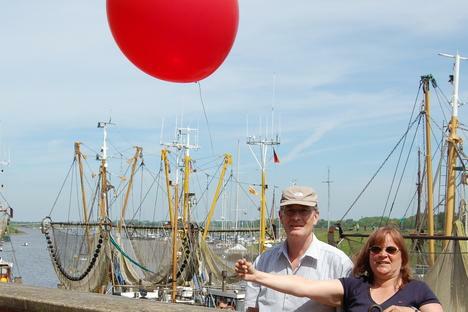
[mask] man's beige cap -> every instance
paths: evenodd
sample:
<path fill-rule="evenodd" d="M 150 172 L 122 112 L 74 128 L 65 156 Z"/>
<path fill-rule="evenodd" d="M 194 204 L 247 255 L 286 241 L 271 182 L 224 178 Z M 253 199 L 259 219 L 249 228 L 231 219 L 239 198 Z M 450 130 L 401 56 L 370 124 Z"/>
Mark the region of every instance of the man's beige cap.
<path fill-rule="evenodd" d="M 304 186 L 292 186 L 283 190 L 282 195 L 280 202 L 280 206 L 282 207 L 295 204 L 313 207 L 317 208 L 318 202 L 318 198 L 317 194 L 314 189 Z"/>

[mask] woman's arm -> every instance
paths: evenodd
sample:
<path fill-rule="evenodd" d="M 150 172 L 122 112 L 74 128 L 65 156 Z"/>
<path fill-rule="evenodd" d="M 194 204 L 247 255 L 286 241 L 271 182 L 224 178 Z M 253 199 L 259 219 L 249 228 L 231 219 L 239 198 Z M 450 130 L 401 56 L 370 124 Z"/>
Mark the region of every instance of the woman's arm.
<path fill-rule="evenodd" d="M 384 310 L 383 312 L 417 312 L 415 311 L 424 312 L 443 312 L 443 310 L 441 304 L 437 303 L 431 303 L 421 306 L 420 309 L 419 309 L 412 307 L 397 306 L 393 305 Z"/>
<path fill-rule="evenodd" d="M 299 297 L 307 297 L 323 304 L 334 306 L 340 306 L 342 303 L 344 292 L 343 286 L 339 280 L 308 280 L 300 276 L 294 275 L 278 275 L 266 273 L 261 271 L 255 270 L 252 264 L 244 259 L 236 261 L 235 269 L 238 275 L 245 280 L 263 285 L 278 291 Z"/>
<path fill-rule="evenodd" d="M 424 305 L 423 304 L 420 308 L 420 311 L 423 312 L 443 312 L 443 309 L 441 304 L 437 303 L 429 303 Z"/>

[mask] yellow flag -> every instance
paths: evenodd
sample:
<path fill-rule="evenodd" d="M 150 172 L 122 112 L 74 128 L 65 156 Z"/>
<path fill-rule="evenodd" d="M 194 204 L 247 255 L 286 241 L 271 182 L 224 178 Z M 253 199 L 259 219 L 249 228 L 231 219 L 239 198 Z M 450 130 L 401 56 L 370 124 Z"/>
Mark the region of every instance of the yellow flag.
<path fill-rule="evenodd" d="M 255 196 L 259 194 L 257 192 L 256 190 L 253 186 L 249 186 L 248 190 L 250 194 L 255 195 Z"/>

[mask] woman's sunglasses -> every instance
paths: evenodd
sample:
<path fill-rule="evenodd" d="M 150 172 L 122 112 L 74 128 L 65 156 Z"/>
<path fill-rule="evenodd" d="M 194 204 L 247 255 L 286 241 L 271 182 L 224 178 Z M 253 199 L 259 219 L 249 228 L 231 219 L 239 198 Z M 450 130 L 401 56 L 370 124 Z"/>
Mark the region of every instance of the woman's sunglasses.
<path fill-rule="evenodd" d="M 383 248 L 379 246 L 373 246 L 369 248 L 369 251 L 374 254 L 380 254 L 384 249 L 387 254 L 394 255 L 399 252 L 399 249 L 397 247 L 393 246 L 388 246 L 384 248 Z"/>

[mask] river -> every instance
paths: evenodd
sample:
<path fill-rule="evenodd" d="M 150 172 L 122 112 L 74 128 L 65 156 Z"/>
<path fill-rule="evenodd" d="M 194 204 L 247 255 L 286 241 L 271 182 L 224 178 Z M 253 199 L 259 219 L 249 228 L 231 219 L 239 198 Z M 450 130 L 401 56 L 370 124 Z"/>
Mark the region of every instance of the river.
<path fill-rule="evenodd" d="M 14 263 L 14 276 L 21 276 L 23 284 L 27 285 L 53 288 L 57 287 L 58 281 L 49 256 L 47 248 L 47 243 L 45 237 L 38 228 L 28 228 L 24 227 L 19 229 L 22 233 L 11 235 L 11 245 L 8 241 L 3 243 L 3 250 L 0 254 L 0 256 L 6 260 Z M 16 262 L 13 258 L 14 254 L 16 257 Z"/>

